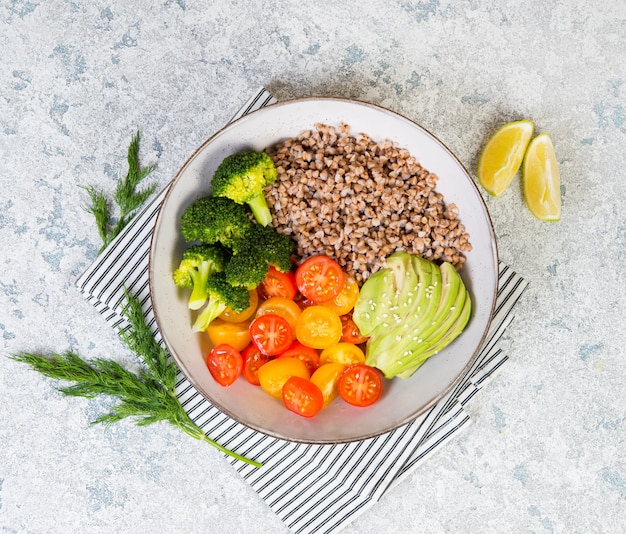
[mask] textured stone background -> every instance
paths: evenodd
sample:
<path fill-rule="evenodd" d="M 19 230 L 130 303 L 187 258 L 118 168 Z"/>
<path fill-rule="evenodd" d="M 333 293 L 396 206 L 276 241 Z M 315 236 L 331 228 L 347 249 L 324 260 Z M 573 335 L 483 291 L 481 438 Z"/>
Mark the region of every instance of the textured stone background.
<path fill-rule="evenodd" d="M 563 218 L 558 224 L 539 223 L 525 209 L 518 181 L 499 199 L 486 198 L 497 234 L 501 259 L 523 274 L 531 284 L 502 343 L 511 361 L 469 407 L 475 423 L 347 528 L 344 532 L 626 532 L 626 371 L 624 366 L 626 283 L 626 171 L 626 1 L 577 0 L 485 1 L 262 1 L 194 2 L 190 0 L 119 2 L 1 0 L 0 5 L 0 252 L 0 332 L 3 356 L 22 350 L 75 350 L 89 357 L 100 356 L 132 361 L 121 342 L 73 286 L 77 276 L 94 260 L 100 243 L 91 217 L 80 208 L 88 202 L 81 185 L 94 183 L 112 192 L 118 174 L 126 171 L 125 152 L 133 132 L 142 130 L 142 162 L 158 164 L 152 179 L 164 187 L 196 146 L 221 126 L 259 85 L 265 85 L 280 99 L 312 95 L 354 97 L 391 108 L 421 123 L 450 147 L 473 173 L 483 141 L 502 123 L 523 117 L 533 120 L 537 131 L 552 134 L 562 174 Z M 2 356 L 0 360 L 0 531 L 10 533 L 222 532 L 227 533 L 286 532 L 284 526 L 217 452 L 164 425 L 141 429 L 124 422 L 107 429 L 88 424 L 108 406 L 101 400 L 68 399 L 55 391 L 53 382 Z"/>

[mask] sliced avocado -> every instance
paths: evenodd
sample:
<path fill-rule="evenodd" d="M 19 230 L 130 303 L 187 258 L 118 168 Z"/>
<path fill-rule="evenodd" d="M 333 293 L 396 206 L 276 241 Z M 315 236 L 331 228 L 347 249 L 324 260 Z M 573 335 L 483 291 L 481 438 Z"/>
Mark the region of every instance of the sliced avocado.
<path fill-rule="evenodd" d="M 456 300 L 450 304 L 448 298 L 447 313 L 443 319 L 439 319 L 436 327 L 429 327 L 429 333 L 424 332 L 422 337 L 415 333 L 407 343 L 393 345 L 388 351 L 387 357 L 389 363 L 384 370 L 386 377 L 401 376 L 408 370 L 416 370 L 427 358 L 423 358 L 450 330 L 455 327 L 455 323 L 463 311 L 468 295 L 464 286 L 460 284 L 455 292 Z"/>
<path fill-rule="evenodd" d="M 439 325 L 428 337 L 424 339 L 421 349 L 424 351 L 428 350 L 436 344 L 456 326 L 456 321 L 463 312 L 465 307 L 465 301 L 469 298 L 469 294 L 463 286 L 462 290 L 457 292 L 457 298 L 451 307 L 449 307 L 448 313 L 445 318 L 441 321 Z"/>
<path fill-rule="evenodd" d="M 441 329 L 443 322 L 449 319 L 450 310 L 456 305 L 459 293 L 463 294 L 465 290 L 460 276 L 452 264 L 445 262 L 438 267 L 441 273 L 441 291 L 439 304 L 435 314 L 430 324 L 425 327 L 420 333 L 420 338 L 425 341 L 435 332 Z M 457 314 L 460 313 L 460 307 Z"/>
<path fill-rule="evenodd" d="M 419 280 L 419 276 L 413 266 L 411 255 L 404 251 L 398 251 L 387 257 L 384 268 L 389 270 L 393 276 L 392 281 L 395 292 L 395 300 L 400 301 L 404 300 L 407 294 L 414 291 Z"/>
<path fill-rule="evenodd" d="M 430 287 L 432 283 L 433 274 L 437 268 L 434 264 L 425 260 L 417 262 L 413 257 L 405 253 L 411 263 L 404 263 L 406 277 L 410 278 L 414 286 L 405 285 L 403 294 L 398 300 L 396 309 L 389 309 L 391 314 L 386 322 L 382 323 L 380 330 L 370 337 L 366 349 L 366 358 L 370 365 L 375 365 L 381 355 L 388 350 L 394 348 L 393 354 L 398 354 L 397 345 L 403 345 L 414 329 L 414 325 L 426 311 L 430 303 L 428 296 Z M 380 358 L 380 364 L 384 365 L 385 358 Z"/>
<path fill-rule="evenodd" d="M 409 378 L 427 359 L 441 351 L 460 335 L 470 318 L 472 306 L 469 293 L 467 293 L 462 310 L 460 314 L 442 338 L 429 349 L 420 353 L 412 366 L 396 375 L 400 378 Z"/>
<path fill-rule="evenodd" d="M 417 264 L 425 264 L 430 270 L 431 274 L 430 283 L 423 288 L 424 294 L 420 300 L 420 305 L 414 317 L 414 321 L 409 320 L 408 330 L 415 336 L 421 336 L 423 331 L 430 326 L 437 312 L 441 298 L 442 288 L 442 276 L 440 268 L 435 264 L 418 256 L 413 256 L 413 262 L 417 270 Z"/>
<path fill-rule="evenodd" d="M 381 305 L 382 302 L 387 302 L 388 299 L 382 296 L 389 290 L 391 275 L 389 269 L 381 269 L 372 275 L 363 285 L 360 292 L 359 298 L 353 310 L 353 319 L 362 334 L 369 337 L 383 321 L 382 315 L 388 305 Z"/>

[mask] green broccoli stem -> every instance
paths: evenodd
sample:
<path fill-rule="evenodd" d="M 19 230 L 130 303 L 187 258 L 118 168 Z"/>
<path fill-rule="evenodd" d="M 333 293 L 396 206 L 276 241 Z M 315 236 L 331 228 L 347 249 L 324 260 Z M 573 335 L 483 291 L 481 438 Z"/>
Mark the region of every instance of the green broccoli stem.
<path fill-rule="evenodd" d="M 218 299 L 214 298 L 209 298 L 207 305 L 202 310 L 197 317 L 193 327 L 193 331 L 198 332 L 204 331 L 212 321 L 216 318 L 226 309 L 226 305 Z"/>
<path fill-rule="evenodd" d="M 211 268 L 209 262 L 202 262 L 197 270 L 191 270 L 190 275 L 193 281 L 193 288 L 188 301 L 188 305 L 189 309 L 196 310 L 200 309 L 206 302 L 208 298 L 207 281 Z"/>
<path fill-rule="evenodd" d="M 257 223 L 263 226 L 268 226 L 272 221 L 272 215 L 270 211 L 265 197 L 262 191 L 261 193 L 250 198 L 247 203 L 251 210 Z"/>

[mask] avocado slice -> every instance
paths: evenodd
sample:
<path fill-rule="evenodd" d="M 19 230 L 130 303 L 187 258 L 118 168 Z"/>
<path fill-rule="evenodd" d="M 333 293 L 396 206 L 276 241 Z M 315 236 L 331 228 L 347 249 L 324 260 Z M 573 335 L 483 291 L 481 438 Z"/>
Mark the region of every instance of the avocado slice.
<path fill-rule="evenodd" d="M 419 334 L 421 339 L 425 341 L 435 332 L 442 328 L 444 321 L 449 319 L 450 310 L 457 305 L 457 300 L 460 293 L 463 294 L 465 290 L 460 276 L 452 264 L 445 262 L 438 267 L 441 273 L 441 292 L 439 304 L 435 314 L 430 324 L 425 327 Z"/>
<path fill-rule="evenodd" d="M 382 323 L 380 329 L 372 333 L 366 348 L 366 362 L 370 365 L 375 366 L 382 370 L 388 357 L 393 361 L 399 353 L 397 347 L 409 339 L 414 329 L 414 325 L 429 311 L 428 307 L 434 303 L 429 299 L 430 287 L 433 282 L 433 276 L 438 270 L 437 266 L 430 262 L 423 260 L 416 262 L 414 257 L 404 252 L 410 263 L 404 263 L 406 277 L 411 279 L 413 286 L 405 285 L 405 291 L 399 296 L 395 309 L 392 307 L 388 310 L 393 320 Z M 385 355 L 388 350 L 391 354 Z"/>
<path fill-rule="evenodd" d="M 470 318 L 472 306 L 469 294 L 465 289 L 465 299 L 460 313 L 454 322 L 450 326 L 443 336 L 428 349 L 424 350 L 420 349 L 417 359 L 410 368 L 404 370 L 396 375 L 400 378 L 408 378 L 430 357 L 441 351 L 460 335 Z"/>
<path fill-rule="evenodd" d="M 363 285 L 360 292 L 359 298 L 353 310 L 353 319 L 359 328 L 361 333 L 366 336 L 371 336 L 383 321 L 382 315 L 384 312 L 380 303 L 384 300 L 382 296 L 388 290 L 391 276 L 390 272 L 386 269 L 381 269 L 372 275 Z"/>
<path fill-rule="evenodd" d="M 450 303 L 450 298 L 446 296 L 446 314 L 443 319 L 439 319 L 437 325 L 433 327 L 429 327 L 428 332 L 424 331 L 422 336 L 414 335 L 410 338 L 411 343 L 406 343 L 401 347 L 397 345 L 393 347 L 393 353 L 396 357 L 392 364 L 387 367 L 385 371 L 392 376 L 400 376 L 408 369 L 417 369 L 423 362 L 422 355 L 426 353 L 442 339 L 455 325 L 455 323 L 463 310 L 467 296 L 467 292 L 462 284 L 457 287 L 456 291 L 452 294 L 455 300 Z"/>

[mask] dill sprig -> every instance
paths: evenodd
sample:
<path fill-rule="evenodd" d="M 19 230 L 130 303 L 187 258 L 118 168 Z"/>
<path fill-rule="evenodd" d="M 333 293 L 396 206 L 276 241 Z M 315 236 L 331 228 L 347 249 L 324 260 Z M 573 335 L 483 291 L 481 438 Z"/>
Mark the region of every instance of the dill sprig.
<path fill-rule="evenodd" d="M 207 436 L 185 411 L 175 393 L 175 387 L 177 368 L 163 347 L 157 342 L 145 320 L 139 300 L 125 288 L 126 302 L 122 311 L 129 324 L 127 328 L 119 330 L 120 338 L 140 359 L 145 366 L 137 373 L 130 372 L 114 360 L 99 358 L 88 361 L 72 351 L 47 355 L 25 352 L 10 356 L 13 360 L 24 363 L 47 377 L 72 383 L 71 385 L 57 387 L 59 391 L 69 396 L 92 398 L 102 395 L 117 399 L 110 412 L 99 416 L 92 424 L 102 423 L 108 425 L 126 418 L 131 418 L 139 427 L 162 421 L 166 421 L 196 439 L 205 441 L 228 455 L 253 466 L 260 467 L 260 463 L 246 458 L 224 447 Z"/>
<path fill-rule="evenodd" d="M 100 252 L 119 234 L 130 221 L 156 188 L 157 184 L 150 185 L 142 189 L 137 189 L 141 182 L 155 169 L 155 165 L 141 167 L 139 160 L 139 149 L 140 135 L 138 131 L 132 139 L 127 152 L 128 171 L 125 177 L 119 177 L 113 198 L 119 212 L 116 219 L 113 213 L 113 204 L 107 197 L 103 191 L 92 185 L 83 187 L 91 199 L 91 204 L 85 207 L 86 211 L 94 216 L 99 234 L 103 243 Z"/>

